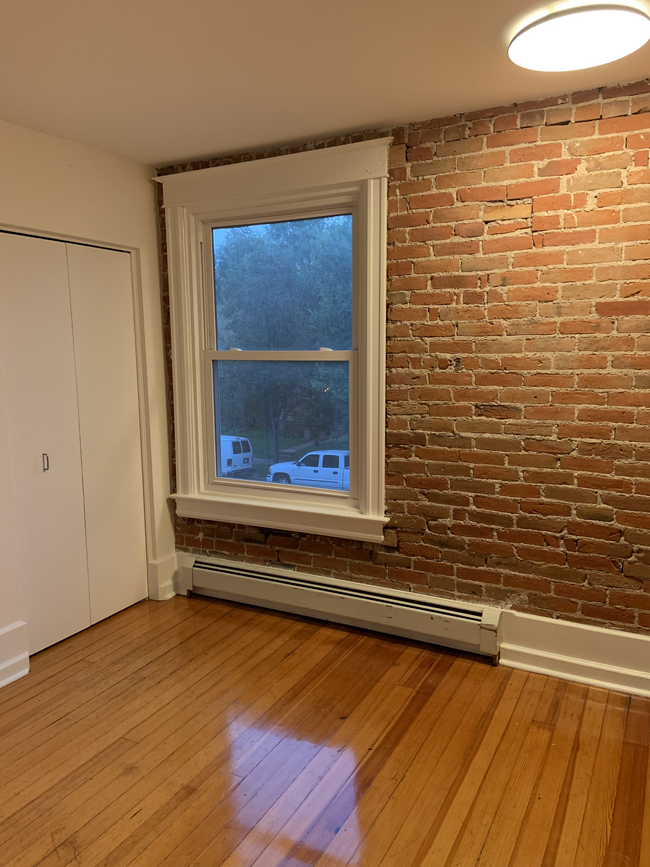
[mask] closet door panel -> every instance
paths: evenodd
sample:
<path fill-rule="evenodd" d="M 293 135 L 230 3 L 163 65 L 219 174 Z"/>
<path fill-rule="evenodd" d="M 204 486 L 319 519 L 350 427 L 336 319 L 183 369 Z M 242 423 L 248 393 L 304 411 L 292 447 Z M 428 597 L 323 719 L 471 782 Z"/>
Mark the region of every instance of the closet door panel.
<path fill-rule="evenodd" d="M 130 254 L 121 252 L 78 245 L 67 245 L 82 454 L 91 618 L 94 623 L 146 597 L 147 591 L 142 467 Z"/>
<path fill-rule="evenodd" d="M 31 654 L 91 625 L 89 603 L 77 401 L 65 244 L 31 237 L 0 233 L 0 346 L 7 384 L 7 418 L 9 433 L 18 566 L 23 588 L 24 617 L 28 624 Z"/>

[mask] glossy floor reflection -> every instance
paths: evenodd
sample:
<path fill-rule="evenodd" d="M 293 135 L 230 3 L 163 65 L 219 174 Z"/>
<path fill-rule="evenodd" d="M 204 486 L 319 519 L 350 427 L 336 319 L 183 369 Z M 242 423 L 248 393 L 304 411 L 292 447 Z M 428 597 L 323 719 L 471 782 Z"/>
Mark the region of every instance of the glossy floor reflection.
<path fill-rule="evenodd" d="M 202 599 L 177 598 L 164 603 L 142 603 L 34 657 L 31 675 L 0 690 L 0 867 L 74 867 L 296 867 L 300 865 L 378 867 L 637 867 L 650 864 L 650 783 L 649 771 L 650 701 L 494 666 L 476 657 L 273 612 Z"/>

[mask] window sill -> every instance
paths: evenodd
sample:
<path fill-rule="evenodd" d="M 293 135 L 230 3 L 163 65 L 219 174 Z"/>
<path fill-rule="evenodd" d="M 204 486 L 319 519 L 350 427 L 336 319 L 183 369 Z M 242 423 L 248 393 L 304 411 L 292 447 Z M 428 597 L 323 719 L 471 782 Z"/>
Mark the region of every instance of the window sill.
<path fill-rule="evenodd" d="M 257 526 L 311 534 L 331 536 L 379 543 L 383 542 L 383 529 L 388 519 L 382 515 L 365 515 L 349 507 L 347 501 L 344 507 L 327 509 L 322 507 L 316 510 L 312 506 L 307 512 L 304 507 L 258 502 L 251 502 L 245 499 L 230 498 L 226 500 L 203 495 L 188 495 L 176 494 L 171 497 L 175 501 L 178 516 Z"/>

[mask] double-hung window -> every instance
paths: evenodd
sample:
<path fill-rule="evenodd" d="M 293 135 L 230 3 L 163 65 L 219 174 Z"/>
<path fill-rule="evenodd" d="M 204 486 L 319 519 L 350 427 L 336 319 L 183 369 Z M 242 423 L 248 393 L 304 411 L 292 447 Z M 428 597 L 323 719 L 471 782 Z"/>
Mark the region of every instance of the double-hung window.
<path fill-rule="evenodd" d="M 178 491 L 175 496 L 178 513 L 185 516 L 375 541 L 383 539 L 384 511 L 385 231 L 388 139 L 167 176 L 163 178 L 169 260 Z"/>

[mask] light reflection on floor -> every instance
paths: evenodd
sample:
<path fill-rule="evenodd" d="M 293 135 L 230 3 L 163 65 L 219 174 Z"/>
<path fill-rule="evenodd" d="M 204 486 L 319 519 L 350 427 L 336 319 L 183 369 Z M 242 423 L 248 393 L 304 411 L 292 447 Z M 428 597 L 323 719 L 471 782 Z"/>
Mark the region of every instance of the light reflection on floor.
<path fill-rule="evenodd" d="M 339 867 L 344 864 L 361 865 L 361 836 L 356 812 L 357 796 L 355 777 L 360 758 L 349 747 L 337 744 L 321 744 L 283 732 L 277 726 L 271 729 L 244 724 L 241 716 L 229 723 L 228 732 L 232 739 L 230 773 L 245 779 L 227 795 L 232 807 L 231 827 L 247 835 L 223 863 L 222 867 L 295 867 L 318 864 L 322 867 Z M 268 766 L 268 779 L 250 796 L 246 786 L 246 778 L 255 767 L 255 779 L 265 776 L 264 763 Z M 266 798 L 271 805 L 261 816 Z M 325 851 L 334 843 L 337 854 Z"/>

